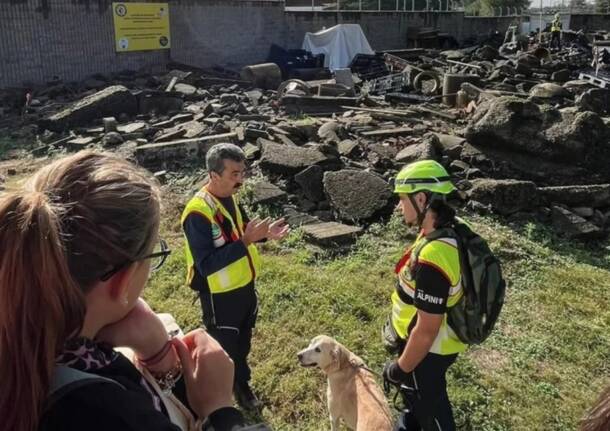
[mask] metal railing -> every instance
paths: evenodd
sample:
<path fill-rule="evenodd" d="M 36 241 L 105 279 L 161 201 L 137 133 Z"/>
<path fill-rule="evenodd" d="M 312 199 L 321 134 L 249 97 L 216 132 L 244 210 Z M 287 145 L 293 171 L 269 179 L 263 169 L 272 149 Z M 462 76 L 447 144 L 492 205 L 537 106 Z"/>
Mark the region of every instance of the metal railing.
<path fill-rule="evenodd" d="M 463 11 L 464 9 L 462 0 L 452 0 L 333 0 L 285 0 L 285 9 L 289 11 L 331 12 L 418 12 L 425 11 L 450 12 Z"/>
<path fill-rule="evenodd" d="M 469 13 L 465 7 L 463 0 L 285 0 L 285 11 L 314 12 L 463 12 L 467 16 L 480 16 L 478 15 Z M 511 7 L 498 7 L 488 12 L 483 16 L 520 16 L 525 10 L 521 8 Z"/>

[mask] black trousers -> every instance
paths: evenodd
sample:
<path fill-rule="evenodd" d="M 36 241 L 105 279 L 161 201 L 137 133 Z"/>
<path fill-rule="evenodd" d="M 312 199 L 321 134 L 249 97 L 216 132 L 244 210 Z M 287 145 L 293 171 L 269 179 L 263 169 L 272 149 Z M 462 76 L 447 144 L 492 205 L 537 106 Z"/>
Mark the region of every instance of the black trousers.
<path fill-rule="evenodd" d="M 452 431 L 456 430 L 453 414 L 446 387 L 446 370 L 456 361 L 457 355 L 441 355 L 429 353 L 409 376 L 407 384 L 413 390 L 400 391 L 408 411 L 402 413 L 393 431 Z"/>
<path fill-rule="evenodd" d="M 560 50 L 561 50 L 561 32 L 551 32 L 551 39 L 550 46 L 551 48 L 555 48 L 555 47 Z"/>
<path fill-rule="evenodd" d="M 247 361 L 251 346 L 252 331 L 255 325 L 257 316 L 257 297 L 253 282 L 246 286 L 229 292 L 218 294 L 211 294 L 208 290 L 199 292 L 203 314 L 203 322 L 209 334 L 217 340 L 234 362 L 235 368 L 235 384 L 247 383 L 252 376 Z"/>

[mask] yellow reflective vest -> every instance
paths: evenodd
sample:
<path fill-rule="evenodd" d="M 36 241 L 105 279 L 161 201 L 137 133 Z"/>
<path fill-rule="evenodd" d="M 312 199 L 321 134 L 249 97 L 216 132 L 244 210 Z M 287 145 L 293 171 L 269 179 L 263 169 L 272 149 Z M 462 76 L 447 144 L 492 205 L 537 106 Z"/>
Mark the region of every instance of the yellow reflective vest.
<path fill-rule="evenodd" d="M 194 213 L 204 216 L 211 224 L 212 232 L 215 248 L 220 248 L 229 243 L 239 240 L 243 235 L 245 228 L 242 215 L 236 197 L 232 196 L 237 220 L 233 220 L 230 213 L 217 198 L 207 191 L 205 186 L 189 201 L 181 216 L 181 226 L 190 214 Z M 228 262 L 226 266 L 206 277 L 211 294 L 225 293 L 246 286 L 255 279 L 260 269 L 260 258 L 255 245 L 251 243 L 247 248 L 247 255 L 233 262 Z M 195 272 L 194 259 L 186 237 L 187 243 L 185 248 L 187 269 L 187 283 L 191 285 Z M 222 229 L 220 220 L 229 219 L 232 225 L 231 238 L 226 237 Z"/>
<path fill-rule="evenodd" d="M 413 276 L 411 265 L 411 254 L 421 246 L 425 238 L 421 233 L 414 243 L 406 252 L 396 267 L 398 282 L 396 288 L 391 297 L 392 303 L 392 309 L 391 322 L 396 333 L 403 339 L 407 339 L 414 326 L 417 310 L 413 302 L 416 289 L 416 282 Z M 452 238 L 439 238 L 428 243 L 421 248 L 418 258 L 419 263 L 431 265 L 443 273 L 450 282 L 450 289 L 447 304 L 448 308 L 454 306 L 463 295 L 461 276 L 461 270 L 456 240 Z M 448 355 L 462 352 L 468 348 L 466 344 L 462 343 L 447 322 L 447 314 L 445 313 L 439 332 L 429 352 L 437 354 Z"/>
<path fill-rule="evenodd" d="M 560 32 L 561 30 L 562 24 L 561 26 L 561 21 L 557 19 L 556 19 L 552 21 L 551 30 L 551 32 Z"/>

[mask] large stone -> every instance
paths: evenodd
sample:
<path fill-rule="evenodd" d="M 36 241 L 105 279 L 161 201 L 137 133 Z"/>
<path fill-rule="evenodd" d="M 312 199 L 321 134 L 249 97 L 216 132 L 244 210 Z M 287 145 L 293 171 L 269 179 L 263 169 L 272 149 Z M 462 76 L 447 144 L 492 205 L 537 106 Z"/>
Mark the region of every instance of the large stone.
<path fill-rule="evenodd" d="M 270 172 L 288 175 L 292 175 L 312 165 L 324 165 L 332 164 L 333 158 L 326 155 L 316 149 L 284 145 L 266 141 L 262 146 L 262 153 L 260 161 L 261 168 Z"/>
<path fill-rule="evenodd" d="M 117 117 L 123 113 L 131 115 L 137 113 L 138 109 L 137 99 L 127 88 L 121 85 L 111 86 L 84 98 L 76 102 L 64 109 L 44 119 L 40 123 L 42 127 L 55 131 L 62 131 L 77 126 L 86 125 L 96 119 L 111 116 Z"/>
<path fill-rule="evenodd" d="M 597 208 L 610 207 L 610 184 L 599 184 L 595 185 L 580 185 L 568 186 L 542 187 L 538 189 L 539 194 L 542 200 L 547 204 L 563 204 L 572 207 L 590 207 Z"/>
<path fill-rule="evenodd" d="M 323 184 L 323 171 L 321 167 L 317 165 L 313 165 L 296 174 L 294 178 L 296 183 L 300 185 L 306 198 L 314 202 L 318 202 L 325 199 Z"/>
<path fill-rule="evenodd" d="M 388 183 L 378 176 L 369 172 L 345 169 L 335 172 L 325 172 L 323 182 L 325 191 L 329 199 L 331 206 L 342 220 L 351 221 L 367 220 L 388 210 L 392 211 L 389 207 L 392 191 Z"/>
<path fill-rule="evenodd" d="M 338 143 L 337 148 L 339 152 L 342 156 L 350 157 L 354 155 L 359 147 L 359 146 L 357 142 L 352 140 L 347 139 Z"/>
<path fill-rule="evenodd" d="M 546 82 L 544 83 L 538 84 L 531 88 L 529 92 L 531 96 L 543 99 L 548 99 L 564 97 L 569 97 L 572 95 L 565 88 L 560 85 L 553 83 Z"/>
<path fill-rule="evenodd" d="M 335 222 L 328 222 L 324 223 L 315 223 L 302 226 L 302 228 L 305 238 L 318 245 L 330 247 L 337 245 L 347 245 L 355 242 L 358 235 L 362 232 L 362 228 L 355 226 L 350 226 Z"/>
<path fill-rule="evenodd" d="M 606 128 L 601 118 L 596 114 L 590 111 L 584 112 L 580 112 L 575 109 L 564 109 L 560 111 L 561 113 L 561 121 L 555 123 L 545 130 L 544 134 L 550 144 L 549 148 L 554 156 L 559 159 L 567 161 L 582 161 L 596 155 L 598 151 L 606 142 Z"/>
<path fill-rule="evenodd" d="M 148 166 L 168 163 L 174 161 L 195 160 L 204 158 L 209 148 L 218 143 L 237 143 L 237 133 L 228 133 L 189 139 L 184 139 L 168 142 L 141 145 L 136 148 L 136 158 L 139 164 Z"/>
<path fill-rule="evenodd" d="M 553 206 L 551 214 L 553 226 L 562 233 L 571 238 L 582 240 L 596 239 L 605 236 L 605 233 L 598 227 L 565 208 L 558 206 Z"/>
<path fill-rule="evenodd" d="M 498 213 L 506 215 L 521 211 L 532 211 L 538 204 L 538 198 L 536 185 L 532 182 L 527 181 L 507 180 L 481 179 L 476 179 L 472 181 L 473 186 L 469 193 L 470 199 L 485 204 L 489 204 Z"/>
<path fill-rule="evenodd" d="M 309 224 L 319 223 L 318 219 L 306 213 L 300 212 L 293 207 L 289 206 L 285 206 L 283 209 L 283 216 L 287 224 L 288 224 L 292 227 L 298 227 Z"/>
<path fill-rule="evenodd" d="M 182 94 L 186 97 L 188 97 L 192 96 L 197 92 L 197 88 L 191 85 L 183 83 L 179 83 L 175 85 L 173 89 L 177 92 Z"/>
<path fill-rule="evenodd" d="M 420 160 L 435 159 L 436 157 L 436 149 L 440 145 L 436 136 L 433 135 L 417 144 L 407 146 L 398 153 L 395 158 L 398 163 L 409 163 Z"/>
<path fill-rule="evenodd" d="M 160 114 L 182 111 L 183 104 L 184 102 L 182 93 L 172 92 L 152 91 L 148 90 L 149 91 L 144 91 L 138 95 L 138 102 L 140 113 L 145 114 L 155 113 Z"/>
<path fill-rule="evenodd" d="M 576 107 L 577 105 L 581 111 L 592 111 L 602 115 L 610 110 L 610 92 L 608 89 L 596 88 L 592 89 L 589 89 L 581 94 L 576 100 Z"/>
<path fill-rule="evenodd" d="M 250 192 L 250 202 L 255 205 L 267 205 L 280 202 L 286 199 L 287 195 L 282 189 L 267 181 L 260 181 L 252 184 Z"/>
<path fill-rule="evenodd" d="M 466 139 L 474 145 L 493 147 L 505 146 L 517 150 L 533 152 L 544 143 L 540 131 L 543 127 L 544 117 L 537 105 L 532 102 L 514 97 L 500 97 L 483 102 L 473 116 L 470 124 L 466 129 Z"/>
<path fill-rule="evenodd" d="M 109 132 L 104 135 L 102 139 L 102 145 L 107 146 L 115 146 L 120 144 L 124 142 L 123 138 L 120 133 L 116 132 Z"/>
<path fill-rule="evenodd" d="M 473 145 L 493 148 L 495 149 L 516 151 L 559 161 L 582 162 L 595 153 L 597 147 L 602 144 L 606 129 L 598 115 L 591 112 L 578 112 L 573 109 L 564 109 L 560 111 L 548 106 L 538 106 L 533 102 L 513 97 L 500 97 L 482 103 L 466 129 L 466 137 Z"/>

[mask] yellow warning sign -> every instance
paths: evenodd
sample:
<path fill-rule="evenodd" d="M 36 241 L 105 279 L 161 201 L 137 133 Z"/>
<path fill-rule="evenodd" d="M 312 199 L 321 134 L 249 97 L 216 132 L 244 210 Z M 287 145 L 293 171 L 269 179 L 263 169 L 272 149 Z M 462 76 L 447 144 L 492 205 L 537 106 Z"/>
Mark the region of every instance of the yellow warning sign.
<path fill-rule="evenodd" d="M 112 3 L 115 34 L 115 46 L 117 52 L 121 52 L 162 49 L 170 49 L 170 37 L 169 8 L 167 3 Z"/>

